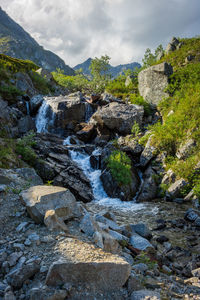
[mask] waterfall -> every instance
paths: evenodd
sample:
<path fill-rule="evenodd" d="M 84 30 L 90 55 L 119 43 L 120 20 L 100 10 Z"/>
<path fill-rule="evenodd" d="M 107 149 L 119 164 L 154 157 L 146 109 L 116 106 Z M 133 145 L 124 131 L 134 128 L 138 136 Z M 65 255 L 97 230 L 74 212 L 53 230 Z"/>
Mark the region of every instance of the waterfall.
<path fill-rule="evenodd" d="M 47 128 L 49 120 L 48 116 L 49 104 L 44 100 L 40 108 L 36 118 L 36 128 L 38 133 L 43 133 L 48 132 Z"/>
<path fill-rule="evenodd" d="M 96 170 L 91 167 L 90 161 L 90 157 L 89 155 L 85 153 L 85 154 L 79 152 L 75 150 L 69 150 L 69 154 L 70 154 L 72 160 L 82 169 L 84 173 L 90 181 L 92 188 L 94 197 L 94 201 L 103 206 L 119 208 L 121 210 L 128 210 L 132 211 L 141 210 L 146 206 L 142 203 L 136 203 L 133 201 L 121 201 L 120 199 L 116 198 L 110 198 L 106 193 L 103 187 L 103 185 L 100 178 L 101 172 L 101 170 Z M 63 145 L 70 146 L 71 146 L 70 139 L 70 137 L 68 137 L 63 141 Z M 96 149 L 95 149 L 92 154 L 93 155 L 99 154 L 98 151 L 100 150 Z"/>
<path fill-rule="evenodd" d="M 93 112 L 93 107 L 87 102 L 85 102 L 85 107 L 86 105 L 85 112 L 85 122 L 88 122 L 90 118 L 93 114 L 94 110 Z"/>
<path fill-rule="evenodd" d="M 30 115 L 30 110 L 29 101 L 25 101 L 26 105 L 27 115 Z"/>

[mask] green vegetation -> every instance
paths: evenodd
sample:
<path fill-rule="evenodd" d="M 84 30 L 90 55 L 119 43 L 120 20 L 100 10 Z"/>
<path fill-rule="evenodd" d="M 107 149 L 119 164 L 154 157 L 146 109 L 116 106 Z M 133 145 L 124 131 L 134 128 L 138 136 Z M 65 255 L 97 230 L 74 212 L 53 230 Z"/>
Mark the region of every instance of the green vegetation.
<path fill-rule="evenodd" d="M 167 90 L 171 96 L 164 100 L 159 104 L 158 108 L 163 117 L 163 125 L 159 122 L 149 128 L 153 134 L 152 142 L 160 152 L 167 152 L 166 165 L 167 169 L 171 168 L 179 178 L 185 178 L 190 184 L 189 188 L 194 188 L 195 193 L 199 196 L 200 179 L 200 175 L 195 171 L 195 167 L 200 160 L 200 92 L 200 69 L 199 56 L 200 38 L 194 38 L 180 40 L 184 43 L 181 48 L 165 56 L 161 61 L 169 61 L 173 66 L 175 71 L 171 78 Z M 192 149 L 187 158 L 181 160 L 176 157 L 176 154 L 179 148 L 190 139 L 193 139 L 196 144 Z M 189 55 L 193 55 L 194 59 L 186 64 L 184 59 Z"/>
<path fill-rule="evenodd" d="M 37 159 L 37 156 L 35 152 L 32 147 L 35 145 L 35 141 L 34 140 L 33 141 L 34 133 L 29 133 L 29 134 L 20 139 L 18 139 L 16 146 L 16 152 L 20 157 L 23 161 L 27 162 L 29 165 L 34 166 Z"/>
<path fill-rule="evenodd" d="M 131 161 L 127 155 L 124 152 L 117 150 L 111 153 L 107 160 L 107 166 L 110 170 L 113 177 L 118 183 L 121 186 L 125 185 L 129 185 L 131 182 Z"/>
<path fill-rule="evenodd" d="M 37 71 L 36 70 L 40 68 L 34 63 L 32 61 L 19 59 L 15 58 L 2 54 L 0 54 L 0 69 L 2 68 L 12 72 L 14 73 L 19 72 L 25 72 L 33 70 Z"/>
<path fill-rule="evenodd" d="M 157 56 L 161 53 L 163 54 L 164 53 L 163 46 L 160 44 L 156 49 L 154 53 L 154 55 L 148 47 L 145 52 L 144 57 L 142 60 L 143 65 L 142 68 L 143 69 L 148 67 L 156 63 L 157 59 Z"/>
<path fill-rule="evenodd" d="M 29 75 L 32 81 L 34 86 L 37 90 L 43 94 L 47 94 L 51 92 L 54 92 L 54 89 L 53 89 L 51 84 L 44 78 L 41 75 L 34 71 L 30 72 L 29 71 Z"/>
<path fill-rule="evenodd" d="M 73 76 L 69 76 L 65 75 L 63 70 L 57 69 L 57 71 L 53 72 L 52 73 L 54 80 L 60 85 L 65 88 L 66 88 L 71 92 L 80 91 L 87 92 L 89 89 L 90 91 L 90 83 L 88 79 L 82 74 L 78 72 L 77 71 L 77 75 Z"/>
<path fill-rule="evenodd" d="M 152 112 L 152 108 L 150 104 L 146 101 L 144 100 L 142 96 L 135 94 L 130 94 L 129 99 L 131 104 L 139 105 L 144 107 L 144 115 L 147 116 L 151 114 Z"/>
<path fill-rule="evenodd" d="M 139 125 L 135 120 L 133 127 L 132 125 L 131 133 L 135 138 L 139 138 L 138 137 L 140 133 L 140 129 Z"/>
<path fill-rule="evenodd" d="M 3 99 L 7 100 L 9 104 L 14 104 L 16 101 L 17 96 L 22 96 L 23 94 L 23 92 L 16 88 L 16 86 L 9 84 L 11 85 L 0 86 L 0 94 L 3 98 Z"/>
<path fill-rule="evenodd" d="M 11 139 L 0 139 L 0 168 L 9 168 L 14 166 L 16 167 L 20 167 L 21 165 L 20 159 L 19 158 L 15 152 L 15 141 Z"/>

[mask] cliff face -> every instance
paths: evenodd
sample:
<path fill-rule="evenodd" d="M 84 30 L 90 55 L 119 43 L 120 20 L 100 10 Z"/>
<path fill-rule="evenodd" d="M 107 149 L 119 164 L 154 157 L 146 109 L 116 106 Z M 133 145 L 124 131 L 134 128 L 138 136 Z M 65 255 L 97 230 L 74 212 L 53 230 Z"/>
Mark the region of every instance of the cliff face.
<path fill-rule="evenodd" d="M 14 21 L 0 8 L 0 52 L 10 56 L 18 58 L 31 60 L 41 67 L 50 71 L 56 70 L 56 68 L 60 68 L 60 69 L 64 70 L 65 74 L 70 75 L 74 75 L 74 70 L 67 65 L 65 63 L 61 58 L 52 52 L 44 49 L 18 24 Z"/>

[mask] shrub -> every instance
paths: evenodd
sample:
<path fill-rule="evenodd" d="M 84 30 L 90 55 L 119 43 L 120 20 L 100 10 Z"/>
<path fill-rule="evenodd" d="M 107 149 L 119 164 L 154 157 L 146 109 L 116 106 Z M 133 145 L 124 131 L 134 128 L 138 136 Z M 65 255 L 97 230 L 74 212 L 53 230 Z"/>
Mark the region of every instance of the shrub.
<path fill-rule="evenodd" d="M 49 92 L 53 92 L 54 90 L 52 88 L 51 84 L 44 78 L 39 74 L 33 71 L 29 73 L 30 78 L 31 77 L 34 87 L 40 92 L 44 94 L 48 94 Z"/>
<path fill-rule="evenodd" d="M 21 158 L 30 165 L 33 166 L 34 166 L 37 159 L 37 156 L 35 152 L 32 148 L 35 144 L 35 141 L 33 140 L 34 134 L 32 133 L 30 133 L 17 141 L 16 148 L 16 153 L 19 155 L 21 155 Z"/>
<path fill-rule="evenodd" d="M 129 101 L 130 99 L 131 104 L 139 105 L 144 107 L 144 114 L 147 116 L 151 114 L 152 113 L 152 109 L 150 104 L 144 100 L 142 96 L 135 94 L 130 94 Z"/>
<path fill-rule="evenodd" d="M 131 182 L 131 177 L 132 179 L 131 172 L 131 161 L 129 158 L 125 153 L 118 150 L 116 150 L 111 153 L 107 160 L 107 166 L 110 170 L 113 177 L 117 182 L 120 186 L 125 185 L 129 185 Z"/>
<path fill-rule="evenodd" d="M 3 99 L 8 101 L 9 104 L 13 104 L 17 102 L 16 101 L 18 96 L 22 96 L 24 93 L 18 89 L 14 86 L 10 84 L 11 85 L 0 86 L 0 94 L 3 98 Z"/>
<path fill-rule="evenodd" d="M 137 138 L 139 136 L 140 132 L 140 128 L 139 124 L 135 121 L 133 126 L 132 127 L 131 132 L 133 136 Z"/>

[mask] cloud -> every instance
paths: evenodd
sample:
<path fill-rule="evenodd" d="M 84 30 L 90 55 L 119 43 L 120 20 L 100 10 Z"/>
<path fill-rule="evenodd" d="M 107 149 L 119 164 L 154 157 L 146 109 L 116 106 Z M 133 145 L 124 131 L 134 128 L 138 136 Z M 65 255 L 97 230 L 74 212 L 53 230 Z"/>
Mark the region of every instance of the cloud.
<path fill-rule="evenodd" d="M 28 32 L 43 46 L 59 55 L 64 59 L 66 63 L 72 66 L 85 60 L 89 57 L 98 57 L 107 53 L 111 58 L 111 63 L 114 64 L 126 63 L 134 61 L 141 61 L 146 48 L 154 49 L 161 43 L 165 46 L 172 36 L 197 36 L 200 25 L 200 0 L 100 0 L 13 0 L 0 0 L 0 4 L 5 11 Z"/>

